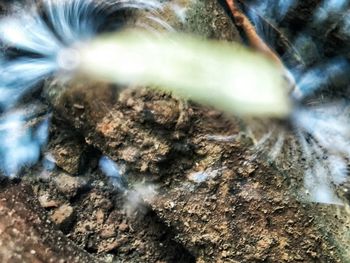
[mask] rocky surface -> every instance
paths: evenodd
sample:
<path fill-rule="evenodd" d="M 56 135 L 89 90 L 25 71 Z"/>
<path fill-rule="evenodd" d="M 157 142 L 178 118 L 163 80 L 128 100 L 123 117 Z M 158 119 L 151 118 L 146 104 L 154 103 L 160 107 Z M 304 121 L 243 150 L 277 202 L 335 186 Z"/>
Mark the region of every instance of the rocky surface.
<path fill-rule="evenodd" d="M 316 218 L 310 211 L 314 210 L 312 206 L 299 202 L 292 193 L 291 180 L 286 179 L 277 169 L 251 156 L 248 150 L 253 142 L 240 126 L 240 121 L 216 111 L 181 102 L 165 93 L 152 91 L 148 89 L 125 90 L 121 92 L 115 102 L 108 106 L 105 115 L 96 116 L 88 111 L 72 111 L 73 102 L 67 98 L 78 98 L 86 110 L 91 108 L 90 101 L 84 99 L 89 97 L 89 86 L 82 89 L 71 87 L 62 97 L 65 103 L 63 108 L 58 99 L 55 108 L 58 115 L 67 120 L 82 133 L 86 141 L 117 162 L 125 164 L 127 168 L 125 175 L 132 187 L 137 182 L 145 182 L 156 186 L 156 196 L 146 203 L 152 208 L 155 214 L 176 232 L 176 240 L 181 244 L 200 262 L 249 262 L 267 260 L 271 262 L 282 260 L 286 262 L 302 261 L 339 262 L 335 248 L 331 246 L 327 237 L 320 234 Z M 171 105 L 172 111 L 165 109 Z M 159 105 L 153 108 L 149 105 Z M 131 153 L 124 154 L 132 149 Z"/>
<path fill-rule="evenodd" d="M 17 263 L 22 262 L 74 262 L 78 263 L 89 262 L 101 262 L 94 257 L 88 254 L 66 238 L 63 234 L 56 230 L 46 217 L 39 205 L 31 190 L 31 185 L 22 184 L 10 184 L 4 187 L 4 184 L 0 188 L 0 261 Z"/>

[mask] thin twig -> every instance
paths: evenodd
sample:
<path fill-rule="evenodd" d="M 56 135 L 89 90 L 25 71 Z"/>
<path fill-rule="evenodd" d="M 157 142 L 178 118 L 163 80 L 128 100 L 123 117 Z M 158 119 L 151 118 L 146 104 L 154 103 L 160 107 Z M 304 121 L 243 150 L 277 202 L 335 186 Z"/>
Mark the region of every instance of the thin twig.
<path fill-rule="evenodd" d="M 254 26 L 247 17 L 239 8 L 236 3 L 235 0 L 226 0 L 226 2 L 233 16 L 235 24 L 243 30 L 248 40 L 250 45 L 255 49 L 261 52 L 266 55 L 277 63 L 281 66 L 284 67 L 283 63 L 279 57 L 265 42 L 258 34 Z"/>

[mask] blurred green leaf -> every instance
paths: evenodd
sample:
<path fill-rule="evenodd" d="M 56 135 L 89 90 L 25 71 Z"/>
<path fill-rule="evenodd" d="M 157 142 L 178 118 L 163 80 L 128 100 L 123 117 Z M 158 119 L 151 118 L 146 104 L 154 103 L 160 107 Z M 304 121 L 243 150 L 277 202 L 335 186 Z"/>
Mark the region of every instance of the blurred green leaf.
<path fill-rule="evenodd" d="M 198 102 L 211 105 L 217 108 L 234 114 L 259 115 L 282 117 L 289 113 L 290 105 L 286 83 L 283 77 L 283 70 L 267 58 L 237 43 L 231 43 L 200 39 L 195 37 L 179 34 L 169 34 L 158 36 L 149 33 L 136 31 L 126 31 L 121 33 L 106 35 L 94 40 L 83 48 L 80 55 L 82 72 L 100 78 L 117 83 L 124 84 L 155 86 L 171 91 L 178 95 L 186 97 Z"/>

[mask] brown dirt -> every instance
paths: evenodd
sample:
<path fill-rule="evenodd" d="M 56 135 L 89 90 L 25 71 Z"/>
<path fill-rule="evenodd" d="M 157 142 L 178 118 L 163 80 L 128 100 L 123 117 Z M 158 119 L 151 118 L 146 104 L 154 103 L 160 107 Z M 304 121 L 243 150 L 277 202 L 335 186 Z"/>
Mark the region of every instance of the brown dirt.
<path fill-rule="evenodd" d="M 152 91 L 148 89 L 125 90 L 112 102 L 106 102 L 105 108 L 96 116 L 92 108 L 97 99 L 95 84 L 91 89 L 87 84 L 83 89 L 74 85 L 57 102 L 55 106 L 58 115 L 68 121 L 81 132 L 86 141 L 119 163 L 124 163 L 129 168 L 125 174 L 131 182 L 143 180 L 158 186 L 156 198 L 148 203 L 159 218 L 174 229 L 177 241 L 185 247 L 200 262 L 244 262 L 261 261 L 276 262 L 280 260 L 287 262 L 338 262 L 333 255 L 336 251 L 328 243 L 327 237 L 320 235 L 317 224 L 314 224 L 314 216 L 309 213 L 311 207 L 297 201 L 289 191 L 289 182 L 276 169 L 262 161 L 253 159 L 247 149 L 252 142 L 244 131 L 239 121 L 232 117 L 226 117 L 219 112 L 183 102 L 164 93 Z M 77 97 L 84 110 L 73 108 Z M 209 177 L 203 182 L 198 182 L 196 178 L 202 175 Z M 91 103 L 89 92 L 94 92 L 95 102 Z M 102 97 L 111 97 L 103 95 L 109 89 L 105 87 L 104 92 L 99 88 Z"/>
<path fill-rule="evenodd" d="M 39 263 L 43 262 L 75 262 L 79 263 L 88 262 L 98 262 L 95 258 L 87 253 L 65 237 L 64 235 L 53 228 L 52 223 L 49 222 L 44 212 L 40 207 L 37 200 L 33 194 L 30 186 L 24 183 L 18 184 L 9 184 L 5 187 L 0 187 L 0 261 L 17 263 L 22 262 L 35 262 Z"/>

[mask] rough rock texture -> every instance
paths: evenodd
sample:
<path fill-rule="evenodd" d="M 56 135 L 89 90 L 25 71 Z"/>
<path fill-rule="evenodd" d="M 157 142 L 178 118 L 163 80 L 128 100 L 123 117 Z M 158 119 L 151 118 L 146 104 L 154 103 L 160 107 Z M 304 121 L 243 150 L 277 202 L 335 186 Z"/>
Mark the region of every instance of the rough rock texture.
<path fill-rule="evenodd" d="M 25 262 L 74 262 L 78 263 L 89 262 L 99 262 L 97 259 L 89 255 L 83 250 L 79 248 L 71 241 L 62 234 L 57 231 L 47 220 L 43 215 L 31 191 L 30 186 L 23 184 L 15 184 L 0 188 L 0 262 Z"/>
<path fill-rule="evenodd" d="M 87 86 L 83 89 L 72 87 L 62 97 L 64 105 L 57 100 L 55 107 L 57 114 L 68 121 L 81 132 L 88 142 L 116 161 L 126 164 L 130 181 L 140 181 L 145 180 L 158 186 L 156 197 L 149 204 L 157 215 L 176 231 L 176 240 L 185 246 L 196 258 L 198 262 L 250 262 L 266 260 L 272 262 L 282 261 L 287 262 L 339 262 L 335 248 L 330 244 L 328 239 L 319 232 L 318 225 L 314 223 L 314 216 L 311 212 L 312 206 L 298 202 L 289 191 L 289 181 L 274 168 L 252 157 L 246 149 L 253 143 L 240 127 L 240 122 L 232 118 L 228 118 L 218 112 L 191 104 L 187 104 L 162 92 L 156 92 L 146 89 L 126 90 L 120 93 L 114 104 L 106 105 L 105 115 L 99 110 L 99 116 L 92 114 L 90 101 L 85 99 L 95 90 Z M 78 98 L 86 111 L 73 110 L 74 98 Z M 173 111 L 165 110 L 172 104 Z"/>
<path fill-rule="evenodd" d="M 149 209 L 148 205 L 141 199 L 130 198 L 132 195 L 117 191 L 110 185 L 107 179 L 96 171 L 92 173 L 87 173 L 84 177 L 89 180 L 88 187 L 81 190 L 72 198 L 64 192 L 57 188 L 56 183 L 62 172 L 58 168 L 38 178 L 39 171 L 34 172 L 32 176 L 23 178 L 34 188 L 34 196 L 38 197 L 41 206 L 46 209 L 46 213 L 53 223 L 71 239 L 78 246 L 95 255 L 104 262 L 194 262 L 194 257 L 180 244 L 174 241 L 175 234 L 172 229 L 165 225 L 155 213 Z"/>
<path fill-rule="evenodd" d="M 85 156 L 87 155 L 89 150 L 83 142 L 79 140 L 75 134 L 69 131 L 65 130 L 65 132 L 60 131 L 56 130 L 54 134 L 53 132 L 51 135 L 50 143 L 48 147 L 50 150 L 51 156 L 56 164 L 70 174 L 75 175 L 79 173 L 84 165 Z"/>

